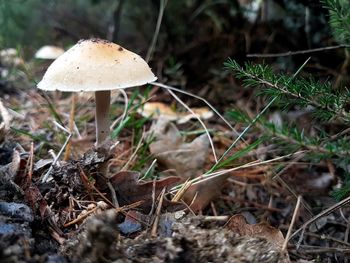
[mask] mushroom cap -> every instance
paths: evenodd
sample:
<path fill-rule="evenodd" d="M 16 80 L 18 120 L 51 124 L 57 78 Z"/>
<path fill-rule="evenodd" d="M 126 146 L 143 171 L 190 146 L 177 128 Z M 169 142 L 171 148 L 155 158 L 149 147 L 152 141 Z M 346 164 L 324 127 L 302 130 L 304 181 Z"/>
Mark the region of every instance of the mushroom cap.
<path fill-rule="evenodd" d="M 40 59 L 55 59 L 62 55 L 65 52 L 64 49 L 63 49 L 59 47 L 50 45 L 48 45 L 41 47 L 35 54 L 35 58 Z"/>
<path fill-rule="evenodd" d="M 146 62 L 138 55 L 116 44 L 106 40 L 96 39 L 89 39 L 80 41 L 58 58 L 50 65 L 42 79 L 37 86 L 41 90 L 55 90 L 75 92 L 86 91 L 94 91 L 111 90 L 143 85 L 154 81 L 157 79 L 154 75 Z"/>

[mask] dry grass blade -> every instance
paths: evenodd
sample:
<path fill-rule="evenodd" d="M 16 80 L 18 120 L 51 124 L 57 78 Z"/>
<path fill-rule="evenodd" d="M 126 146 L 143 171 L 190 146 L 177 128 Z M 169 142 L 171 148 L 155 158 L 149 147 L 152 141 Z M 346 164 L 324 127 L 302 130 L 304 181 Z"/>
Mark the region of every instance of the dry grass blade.
<path fill-rule="evenodd" d="M 55 166 L 63 152 L 65 148 L 70 140 L 72 136 L 72 135 L 70 132 L 64 144 L 57 155 L 50 167 L 46 174 L 43 175 L 41 180 L 43 181 L 41 182 L 46 182 L 48 179 L 52 171 L 54 166 Z"/>
<path fill-rule="evenodd" d="M 192 184 L 188 179 L 174 196 L 171 201 L 173 202 L 177 202 L 180 201 L 180 200 Z"/>
<path fill-rule="evenodd" d="M 218 160 L 215 149 L 213 142 L 210 135 L 209 131 L 204 123 L 198 115 L 193 112 L 191 108 L 184 103 L 176 94 L 169 89 L 166 90 L 182 105 L 198 120 L 204 129 L 206 133 L 211 146 L 214 158 L 216 163 L 218 162 Z"/>
<path fill-rule="evenodd" d="M 215 107 L 210 104 L 207 100 L 199 96 L 189 92 L 176 88 L 171 86 L 156 82 L 153 82 L 152 85 L 169 90 L 175 91 L 200 100 L 206 104 L 223 122 L 238 136 L 240 135 L 234 127 L 217 111 Z M 245 142 L 243 138 L 241 139 L 244 143 Z"/>
<path fill-rule="evenodd" d="M 261 165 L 264 165 L 268 163 L 276 162 L 285 158 L 288 158 L 297 155 L 302 154 L 306 151 L 300 151 L 298 152 L 297 152 L 278 157 L 269 160 L 263 161 L 257 160 L 240 166 L 229 169 L 227 169 L 216 172 L 205 174 L 191 180 L 190 181 L 193 185 L 196 184 L 202 183 L 216 177 L 224 175 L 231 172 L 239 170 L 244 168 L 248 168 Z M 170 189 L 170 193 L 174 193 L 178 191 L 183 185 L 184 184 L 180 184 Z"/>

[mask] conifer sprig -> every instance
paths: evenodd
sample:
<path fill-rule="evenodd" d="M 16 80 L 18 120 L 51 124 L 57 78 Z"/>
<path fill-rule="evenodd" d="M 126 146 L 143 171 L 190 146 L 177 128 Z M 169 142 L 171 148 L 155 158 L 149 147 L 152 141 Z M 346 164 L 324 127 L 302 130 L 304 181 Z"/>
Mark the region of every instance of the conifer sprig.
<path fill-rule="evenodd" d="M 323 0 L 323 5 L 324 3 L 325 8 L 329 10 L 329 23 L 332 28 L 334 35 L 338 42 L 343 43 L 350 43 L 350 1 L 348 0 Z"/>
<path fill-rule="evenodd" d="M 322 83 L 313 79 L 312 77 L 306 78 L 299 77 L 297 78 L 284 74 L 276 74 L 268 65 L 259 64 L 245 63 L 244 67 L 241 67 L 236 61 L 229 59 L 225 64 L 226 68 L 233 71 L 236 78 L 241 79 L 245 87 L 251 87 L 262 86 L 263 88 L 261 92 L 266 95 L 273 97 L 277 97 L 280 104 L 283 108 L 288 108 L 297 105 L 303 107 L 312 106 L 316 117 L 324 121 L 338 120 L 339 119 L 343 122 L 350 123 L 350 114 L 346 109 L 350 102 L 350 94 L 349 90 L 344 88 L 341 92 L 333 90 L 331 83 L 328 82 Z"/>

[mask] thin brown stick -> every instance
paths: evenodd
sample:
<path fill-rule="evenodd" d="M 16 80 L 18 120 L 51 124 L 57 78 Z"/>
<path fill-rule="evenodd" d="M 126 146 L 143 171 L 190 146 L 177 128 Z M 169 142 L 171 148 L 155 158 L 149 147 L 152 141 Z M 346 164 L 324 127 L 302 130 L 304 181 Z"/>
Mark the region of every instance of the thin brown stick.
<path fill-rule="evenodd" d="M 260 54 L 255 53 L 253 54 L 247 54 L 247 57 L 269 58 L 297 55 L 307 54 L 319 52 L 323 52 L 324 51 L 337 49 L 344 48 L 350 48 L 350 45 L 342 44 L 343 45 L 339 45 L 324 47 L 312 49 L 303 50 L 295 51 L 291 51 L 280 53 Z"/>
<path fill-rule="evenodd" d="M 337 247 L 329 247 L 325 248 L 319 247 L 305 246 L 301 246 L 303 249 L 303 253 L 308 254 L 313 254 L 330 253 L 337 253 L 348 254 L 350 253 L 350 249 L 346 248 L 345 249 Z M 295 250 L 294 252 L 296 252 Z"/>
<path fill-rule="evenodd" d="M 86 218 L 91 214 L 95 212 L 96 212 L 97 209 L 101 209 L 101 206 L 96 206 L 96 207 L 88 211 L 86 214 L 79 216 L 75 219 L 65 224 L 64 223 L 64 227 L 67 227 L 78 223 L 82 220 Z M 143 201 L 138 201 L 138 202 L 128 205 L 122 207 L 116 208 L 116 211 L 117 213 L 134 208 L 135 208 L 142 204 Z"/>
<path fill-rule="evenodd" d="M 330 236 L 324 235 L 325 234 L 320 235 L 313 233 L 309 232 L 305 232 L 304 235 L 317 238 L 322 240 L 326 240 L 334 242 L 347 247 L 350 248 L 350 243 L 346 242 Z"/>
<path fill-rule="evenodd" d="M 34 142 L 31 142 L 30 152 L 29 161 L 28 175 L 29 179 L 28 181 L 30 182 L 32 179 L 33 172 L 34 160 Z"/>
<path fill-rule="evenodd" d="M 111 195 L 112 201 L 115 207 L 118 208 L 120 207 L 117 197 L 116 192 L 111 182 L 107 181 L 107 183 L 106 183 L 110 191 Z"/>
<path fill-rule="evenodd" d="M 326 209 L 312 218 L 306 222 L 297 230 L 290 236 L 289 240 L 293 238 L 295 236 L 300 232 L 305 230 L 309 225 L 317 220 L 322 217 L 327 215 L 331 213 L 337 209 L 349 203 L 350 203 L 350 196 L 348 197 L 334 205 Z"/>
<path fill-rule="evenodd" d="M 104 201 L 108 203 L 111 207 L 116 208 L 118 208 L 107 198 L 92 184 L 88 181 L 88 178 L 83 170 L 80 166 L 78 166 L 80 170 L 80 173 L 79 173 L 83 181 L 87 183 L 87 189 L 92 189 L 97 192 Z"/>
<path fill-rule="evenodd" d="M 101 208 L 97 206 L 92 209 L 87 211 L 85 214 L 81 215 L 80 215 L 75 219 L 63 225 L 63 227 L 68 227 L 72 225 L 76 224 L 80 222 L 86 218 L 91 214 L 96 213 L 94 212 L 98 211 L 96 210 Z"/>
<path fill-rule="evenodd" d="M 293 227 L 295 223 L 296 219 L 300 206 L 302 198 L 303 197 L 299 195 L 297 201 L 292 218 L 292 219 L 289 226 L 287 234 L 282 247 L 282 252 L 283 252 L 287 249 L 288 241 L 292 231 Z"/>
<path fill-rule="evenodd" d="M 159 222 L 161 211 L 162 206 L 164 198 L 166 188 L 163 188 L 163 189 L 160 195 L 158 206 L 156 212 L 156 216 L 152 227 L 151 234 L 152 237 L 156 237 L 157 235 L 157 230 Z"/>

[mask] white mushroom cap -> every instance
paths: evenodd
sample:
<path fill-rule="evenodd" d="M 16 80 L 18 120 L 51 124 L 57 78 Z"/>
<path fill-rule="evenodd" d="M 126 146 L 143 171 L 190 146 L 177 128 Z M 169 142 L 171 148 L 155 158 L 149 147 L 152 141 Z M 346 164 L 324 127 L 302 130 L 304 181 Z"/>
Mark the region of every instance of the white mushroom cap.
<path fill-rule="evenodd" d="M 62 55 L 65 51 L 61 48 L 56 46 L 47 45 L 42 47 L 35 53 L 35 58 L 40 59 L 55 59 Z"/>
<path fill-rule="evenodd" d="M 80 41 L 53 62 L 47 70 L 42 80 L 37 86 L 39 89 L 48 90 L 55 90 L 76 92 L 85 91 L 94 91 L 111 90 L 143 85 L 154 81 L 157 79 L 154 75 L 146 62 L 138 55 L 118 45 L 108 41 L 99 39 L 90 39 Z"/>

